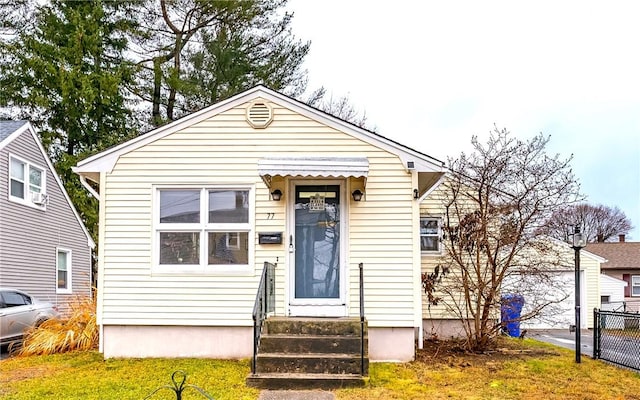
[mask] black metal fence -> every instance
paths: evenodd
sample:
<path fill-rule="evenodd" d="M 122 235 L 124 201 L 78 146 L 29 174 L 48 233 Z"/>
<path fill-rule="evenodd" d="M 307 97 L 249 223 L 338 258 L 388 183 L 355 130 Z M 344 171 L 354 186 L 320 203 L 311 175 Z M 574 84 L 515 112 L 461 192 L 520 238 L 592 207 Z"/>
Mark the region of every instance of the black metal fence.
<path fill-rule="evenodd" d="M 640 371 L 640 314 L 635 313 L 608 311 L 594 309 L 594 350 L 593 359 L 600 359 L 629 368 Z"/>
<path fill-rule="evenodd" d="M 251 372 L 255 374 L 257 361 L 257 356 L 262 330 L 263 323 L 266 318 L 267 314 L 275 310 L 275 271 L 276 265 L 265 261 L 253 311 L 253 317 L 254 325 L 253 334 L 254 343 L 253 356 L 251 366 Z"/>

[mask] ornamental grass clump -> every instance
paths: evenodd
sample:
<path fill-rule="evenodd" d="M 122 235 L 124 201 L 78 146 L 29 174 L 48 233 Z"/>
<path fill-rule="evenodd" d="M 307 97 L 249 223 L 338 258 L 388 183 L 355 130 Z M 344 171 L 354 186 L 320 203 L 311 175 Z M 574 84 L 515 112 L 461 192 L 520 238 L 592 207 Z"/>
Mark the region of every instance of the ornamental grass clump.
<path fill-rule="evenodd" d="M 95 297 L 86 296 L 77 298 L 69 304 L 70 311 L 62 317 L 48 320 L 29 331 L 25 337 L 23 345 L 20 351 L 20 355 L 39 355 L 60 353 L 78 350 L 83 351 L 97 348 L 99 333 L 96 321 L 96 308 Z"/>

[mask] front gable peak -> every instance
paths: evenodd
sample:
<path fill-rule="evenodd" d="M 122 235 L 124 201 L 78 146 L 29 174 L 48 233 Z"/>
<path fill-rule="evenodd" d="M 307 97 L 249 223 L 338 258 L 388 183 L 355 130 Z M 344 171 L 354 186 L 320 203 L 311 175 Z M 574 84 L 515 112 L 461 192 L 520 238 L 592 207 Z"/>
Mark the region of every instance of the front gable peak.
<path fill-rule="evenodd" d="M 78 163 L 74 170 L 78 174 L 92 180 L 96 179 L 96 173 L 103 172 L 110 172 L 120 156 L 130 152 L 168 135 L 225 112 L 233 108 L 246 104 L 246 122 L 255 129 L 264 129 L 270 126 L 276 117 L 273 110 L 275 104 L 289 109 L 299 114 L 371 144 L 398 156 L 407 170 L 414 170 L 420 172 L 445 172 L 444 163 L 434 158 L 372 132 L 356 126 L 297 100 L 263 86 L 259 85 L 218 103 L 141 135 L 131 140 L 92 156 Z"/>

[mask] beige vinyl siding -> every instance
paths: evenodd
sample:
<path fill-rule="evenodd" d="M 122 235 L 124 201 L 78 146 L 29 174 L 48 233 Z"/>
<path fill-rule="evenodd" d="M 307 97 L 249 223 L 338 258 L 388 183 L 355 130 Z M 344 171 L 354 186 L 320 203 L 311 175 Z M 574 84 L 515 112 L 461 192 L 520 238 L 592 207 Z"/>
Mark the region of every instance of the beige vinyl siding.
<path fill-rule="evenodd" d="M 413 225 L 411 209 L 413 203 L 411 177 L 397 157 L 360 140 L 274 104 L 274 121 L 267 129 L 252 129 L 245 120 L 245 106 L 240 106 L 157 140 L 120 157 L 112 172 L 103 178 L 103 235 L 104 279 L 100 314 L 102 324 L 193 325 L 249 325 L 259 278 L 264 261 L 276 263 L 277 311 L 282 316 L 286 311 L 285 289 L 288 282 L 288 237 L 283 237 L 283 245 L 258 245 L 257 232 L 286 232 L 286 209 L 288 192 L 280 203 L 269 200 L 269 191 L 257 173 L 257 161 L 266 156 L 298 156 L 367 157 L 370 163 L 365 200 L 355 204 L 348 195 L 349 245 L 344 253 L 347 258 L 349 313 L 358 314 L 358 262 L 365 263 L 366 313 L 371 326 L 413 326 L 413 248 L 411 240 Z M 252 233 L 255 246 L 255 256 L 250 255 L 256 271 L 248 274 L 156 274 L 151 268 L 153 245 L 152 197 L 154 185 L 173 185 L 205 186 L 219 184 L 244 185 L 255 187 L 255 228 Z"/>
<path fill-rule="evenodd" d="M 594 327 L 593 312 L 594 308 L 601 308 L 600 287 L 600 262 L 592 257 L 582 253 L 581 259 L 581 270 L 584 271 L 584 276 L 585 282 L 581 282 L 581 286 L 582 290 L 586 291 L 586 304 L 580 306 L 586 310 L 587 324 L 587 328 L 591 329 Z"/>
<path fill-rule="evenodd" d="M 436 188 L 424 199 L 420 205 L 420 215 L 425 216 L 443 218 L 444 222 L 445 213 L 443 199 L 443 193 L 444 187 L 441 185 Z M 458 317 L 445 310 L 444 306 L 441 303 L 437 305 L 428 305 L 427 297 L 423 291 L 422 298 L 422 315 L 423 319 L 428 319 L 432 318 L 437 319 L 457 319 Z M 422 273 L 431 273 L 438 264 L 439 257 L 442 253 L 421 252 L 421 269 Z"/>
<path fill-rule="evenodd" d="M 58 305 L 62 312 L 67 312 L 68 302 L 75 299 L 79 296 L 91 294 L 91 252 L 88 239 L 55 179 L 54 172 L 48 168 L 48 164 L 32 134 L 26 130 L 0 151 L 0 286 L 22 289 L 38 298 Z M 8 200 L 9 155 L 18 157 L 45 171 L 46 177 L 45 193 L 49 196 L 49 201 L 44 210 Z M 56 270 L 57 248 L 71 250 L 71 272 L 72 294 L 57 293 L 57 281 Z"/>

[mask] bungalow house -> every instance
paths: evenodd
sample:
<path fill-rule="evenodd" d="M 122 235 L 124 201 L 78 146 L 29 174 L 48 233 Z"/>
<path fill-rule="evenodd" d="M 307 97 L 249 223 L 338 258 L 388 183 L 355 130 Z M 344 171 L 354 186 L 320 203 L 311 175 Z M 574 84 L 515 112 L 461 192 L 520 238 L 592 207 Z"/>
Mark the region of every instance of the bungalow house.
<path fill-rule="evenodd" d="M 253 350 L 253 309 L 265 262 L 275 264 L 274 317 L 283 318 L 309 317 L 336 320 L 358 317 L 361 309 L 359 266 L 363 265 L 363 306 L 368 328 L 368 357 L 372 360 L 413 360 L 416 338 L 422 333 L 423 301 L 420 276 L 422 251 L 420 199 L 435 187 L 446 171 L 442 161 L 339 119 L 265 87 L 258 86 L 79 162 L 74 170 L 100 202 L 99 262 L 97 317 L 100 328 L 100 351 L 107 357 L 203 357 L 234 358 L 251 357 Z"/>
<path fill-rule="evenodd" d="M 69 301 L 83 295 L 91 295 L 91 262 L 94 243 L 69 198 L 32 125 L 26 121 L 0 121 L 0 287 L 11 287 L 21 289 L 43 300 L 49 301 L 58 306 L 61 312 L 65 311 Z"/>
<path fill-rule="evenodd" d="M 602 265 L 602 273 L 608 277 L 624 281 L 627 285 L 618 283 L 617 288 L 617 293 L 602 293 L 603 299 L 603 303 L 612 303 L 613 308 L 619 309 L 620 301 L 624 302 L 623 309 L 629 312 L 640 312 L 640 242 L 627 242 L 624 235 L 619 235 L 619 242 L 605 242 L 589 243 L 585 249 L 590 252 L 598 255 L 607 260 Z M 617 307 L 613 305 L 617 303 Z"/>

